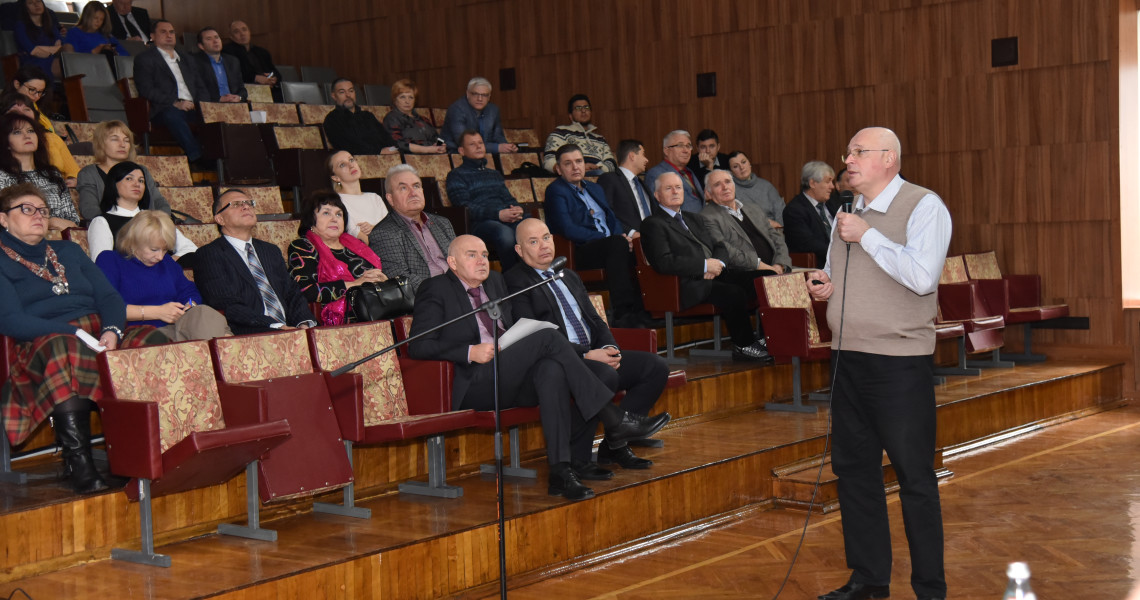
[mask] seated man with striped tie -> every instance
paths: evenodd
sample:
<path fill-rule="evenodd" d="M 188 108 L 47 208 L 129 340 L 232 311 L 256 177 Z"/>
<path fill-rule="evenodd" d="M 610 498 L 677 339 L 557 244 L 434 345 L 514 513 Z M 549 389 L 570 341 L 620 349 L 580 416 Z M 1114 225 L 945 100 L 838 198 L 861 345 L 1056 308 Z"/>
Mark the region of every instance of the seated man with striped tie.
<path fill-rule="evenodd" d="M 306 328 L 317 324 L 302 294 L 290 275 L 280 249 L 275 245 L 253 238 L 253 230 L 257 223 L 253 200 L 243 190 L 231 189 L 218 196 L 213 203 L 214 217 L 222 236 L 199 249 L 194 279 L 206 304 L 224 313 L 231 329 L 235 334 L 259 333 L 277 329 Z"/>
<path fill-rule="evenodd" d="M 620 405 L 631 413 L 647 416 L 665 388 L 669 369 L 664 359 L 656 354 L 619 348 L 608 326 L 590 301 L 587 290 L 578 275 L 569 269 L 563 269 L 564 277 L 552 284 L 532 290 L 512 300 L 515 315 L 553 323 L 559 326 L 559 332 L 569 340 L 588 368 L 615 392 L 626 391 Z M 503 275 L 511 293 L 527 288 L 555 274 L 549 269 L 555 257 L 553 240 L 546 223 L 532 217 L 521 222 L 516 229 L 516 250 L 522 261 Z M 599 448 L 597 463 L 602 464 L 617 464 L 624 468 L 645 469 L 652 465 L 652 461 L 636 457 L 629 445 L 656 446 L 661 442 L 652 440 L 637 440 L 617 449 L 603 443 Z M 588 460 L 593 434 L 571 440 L 573 454 Z"/>
<path fill-rule="evenodd" d="M 619 327 L 648 327 L 652 325 L 644 310 L 634 271 L 632 241 L 640 234 L 634 230 L 627 231 L 618 219 L 606 199 L 605 193 L 601 186 L 585 179 L 586 168 L 584 156 L 580 148 L 573 144 L 566 144 L 556 151 L 556 169 L 561 176 L 548 185 L 545 196 L 546 220 L 552 233 L 570 240 L 574 245 L 574 260 L 577 267 L 589 269 L 604 268 L 606 273 L 606 281 L 614 311 L 614 324 Z"/>

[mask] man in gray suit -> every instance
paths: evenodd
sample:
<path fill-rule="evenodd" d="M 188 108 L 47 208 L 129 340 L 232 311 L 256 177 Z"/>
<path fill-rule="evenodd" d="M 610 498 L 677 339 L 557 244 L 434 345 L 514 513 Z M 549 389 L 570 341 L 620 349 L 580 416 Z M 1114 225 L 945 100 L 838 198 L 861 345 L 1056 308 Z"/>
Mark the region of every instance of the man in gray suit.
<path fill-rule="evenodd" d="M 743 271 L 769 271 L 773 273 L 785 273 L 791 270 L 790 255 L 782 236 L 772 228 L 762 210 L 750 203 L 746 204 L 737 200 L 735 186 L 732 176 L 728 171 L 718 169 L 710 172 L 704 180 L 705 195 L 709 202 L 699 213 L 705 221 L 708 231 L 715 241 L 723 242 L 728 251 L 726 262 L 728 268 Z"/>
<path fill-rule="evenodd" d="M 448 272 L 447 249 L 452 240 L 456 237 L 451 223 L 444 217 L 424 212 L 425 202 L 421 179 L 413 166 L 401 164 L 388 169 L 385 181 L 386 198 L 392 210 L 381 222 L 374 227 L 369 236 L 369 246 L 381 258 L 383 271 L 388 277 L 405 276 L 414 291 L 428 278 Z"/>

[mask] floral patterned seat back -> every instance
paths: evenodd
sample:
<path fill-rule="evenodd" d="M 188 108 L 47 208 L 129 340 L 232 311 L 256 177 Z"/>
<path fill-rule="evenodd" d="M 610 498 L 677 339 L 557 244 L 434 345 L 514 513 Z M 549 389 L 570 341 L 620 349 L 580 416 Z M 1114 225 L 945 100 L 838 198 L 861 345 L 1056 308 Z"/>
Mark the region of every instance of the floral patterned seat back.
<path fill-rule="evenodd" d="M 300 113 L 302 123 L 306 125 L 322 125 L 326 116 L 336 107 L 333 105 L 298 104 L 298 108 Z"/>
<path fill-rule="evenodd" d="M 202 117 L 204 123 L 223 123 L 246 124 L 252 123 L 248 106 L 245 102 L 239 103 L 201 102 L 199 104 Z"/>
<path fill-rule="evenodd" d="M 589 294 L 590 300 L 599 316 L 608 325 L 608 320 L 606 314 L 603 298 L 601 294 Z"/>
<path fill-rule="evenodd" d="M 193 186 L 191 187 L 161 187 L 160 191 L 167 200 L 172 209 L 189 215 L 204 223 L 213 223 L 212 207 L 213 203 L 213 194 L 210 187 L 204 186 Z"/>
<path fill-rule="evenodd" d="M 535 196 L 530 177 L 523 179 L 509 179 L 505 180 L 506 187 L 514 199 L 521 204 L 535 203 Z"/>
<path fill-rule="evenodd" d="M 215 338 L 213 342 L 217 354 L 222 381 L 229 383 L 239 383 L 307 374 L 313 371 L 305 330 L 296 329 L 277 333 L 261 334 Z"/>
<path fill-rule="evenodd" d="M 946 258 L 942 272 L 940 277 L 939 284 L 965 283 L 968 280 L 965 263 L 962 256 L 950 256 Z"/>
<path fill-rule="evenodd" d="M 322 150 L 326 148 L 319 128 L 315 126 L 279 126 L 274 128 L 274 134 L 279 149 L 309 149 Z"/>
<path fill-rule="evenodd" d="M 370 112 L 376 117 L 376 119 L 382 123 L 385 118 L 391 110 L 391 107 L 379 105 L 362 105 L 361 108 Z"/>
<path fill-rule="evenodd" d="M 272 91 L 272 87 L 268 85 L 258 84 L 250 84 L 245 84 L 247 91 L 247 97 L 250 102 L 255 103 L 273 103 Z"/>
<path fill-rule="evenodd" d="M 274 221 L 263 221 L 258 223 L 254 231 L 254 237 L 261 240 L 274 244 L 281 250 L 283 259 L 288 261 L 288 249 L 291 242 L 298 238 L 297 233 L 300 221 L 295 219 L 294 220 Z"/>
<path fill-rule="evenodd" d="M 799 308 L 807 311 L 809 323 L 809 342 L 814 345 L 822 343 L 811 300 L 806 287 L 803 273 L 791 273 L 789 274 L 769 276 L 761 278 L 768 305 L 774 308 Z"/>
<path fill-rule="evenodd" d="M 342 326 L 315 328 L 312 333 L 318 369 L 330 371 L 339 368 L 393 343 L 392 324 L 386 320 Z M 363 413 L 365 427 L 408 416 L 406 394 L 400 368 L 394 352 L 388 352 L 357 367 L 352 371 L 363 375 Z"/>
<path fill-rule="evenodd" d="M 163 453 L 192 433 L 223 429 L 225 424 L 207 342 L 203 341 L 187 342 L 106 352 L 106 358 L 111 387 L 110 394 L 118 400 L 152 402 L 158 404 L 161 449 Z"/>
<path fill-rule="evenodd" d="M 388 171 L 391 167 L 403 163 L 400 154 L 389 154 L 387 155 L 356 155 L 355 157 L 361 170 L 361 175 L 362 179 L 381 179 L 386 177 Z"/>
<path fill-rule="evenodd" d="M 140 154 L 136 158 L 135 162 L 146 167 L 155 181 L 159 186 L 174 187 L 192 186 L 193 184 L 186 155 L 144 155 Z"/>
<path fill-rule="evenodd" d="M 275 104 L 270 101 L 256 101 L 251 98 L 251 111 L 261 111 L 266 113 L 266 123 L 284 125 L 295 125 L 300 123 L 296 105 L 290 104 Z"/>
<path fill-rule="evenodd" d="M 964 255 L 967 270 L 970 279 L 977 279 L 998 280 L 1002 279 L 1002 275 L 996 259 L 996 254 L 992 251 L 983 253 Z"/>

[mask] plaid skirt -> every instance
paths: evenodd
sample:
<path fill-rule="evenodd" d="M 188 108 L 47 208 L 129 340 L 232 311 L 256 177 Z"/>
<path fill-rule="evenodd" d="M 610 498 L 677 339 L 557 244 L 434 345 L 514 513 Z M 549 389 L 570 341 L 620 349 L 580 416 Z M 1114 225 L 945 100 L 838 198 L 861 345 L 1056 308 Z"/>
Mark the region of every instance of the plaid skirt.
<path fill-rule="evenodd" d="M 6 391 L 0 399 L 0 413 L 9 442 L 14 446 L 20 444 L 30 436 L 38 425 L 47 419 L 55 405 L 76 396 L 96 401 L 102 398 L 96 353 L 74 335 L 57 333 L 38 337 L 28 342 L 16 342 L 9 366 L 10 374 Z M 126 329 L 119 347 L 124 348 L 166 343 L 167 339 L 152 326 L 134 326 Z M 96 337 L 100 336 L 101 324 L 98 314 L 90 314 L 69 322 Z"/>

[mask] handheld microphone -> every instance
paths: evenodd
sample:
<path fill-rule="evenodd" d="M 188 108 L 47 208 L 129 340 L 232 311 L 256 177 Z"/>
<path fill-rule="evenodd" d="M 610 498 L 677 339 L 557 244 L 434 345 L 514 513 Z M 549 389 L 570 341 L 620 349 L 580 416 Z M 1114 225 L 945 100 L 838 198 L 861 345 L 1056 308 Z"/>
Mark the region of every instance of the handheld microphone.
<path fill-rule="evenodd" d="M 557 256 L 552 262 L 549 269 L 557 273 L 562 271 L 565 267 L 568 259 L 564 256 Z"/>
<path fill-rule="evenodd" d="M 841 200 L 842 212 L 851 213 L 853 212 L 853 202 L 854 194 L 850 190 L 846 190 L 839 192 L 839 194 Z"/>

